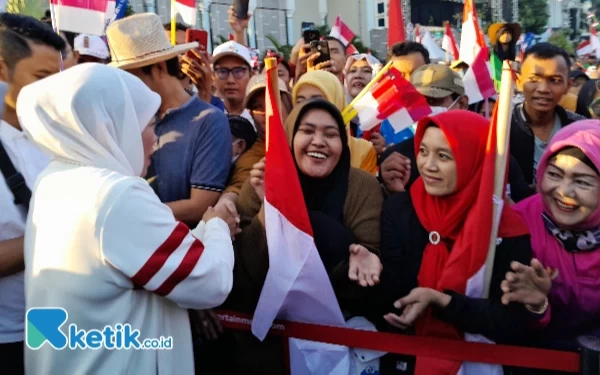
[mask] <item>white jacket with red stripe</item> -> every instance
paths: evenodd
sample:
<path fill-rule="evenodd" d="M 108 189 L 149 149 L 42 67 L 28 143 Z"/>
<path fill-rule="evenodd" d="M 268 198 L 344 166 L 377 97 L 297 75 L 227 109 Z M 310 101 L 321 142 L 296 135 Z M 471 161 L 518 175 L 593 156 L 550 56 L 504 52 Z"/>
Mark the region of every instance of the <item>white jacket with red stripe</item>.
<path fill-rule="evenodd" d="M 76 166 L 55 161 L 41 175 L 35 188 L 26 230 L 25 247 L 26 308 L 59 307 L 68 311 L 68 320 L 60 329 L 66 336 L 72 323 L 80 330 L 96 329 L 102 331 L 105 327 L 128 323 L 140 332 L 140 338 L 172 337 L 173 350 L 128 350 L 54 349 L 47 342 L 36 350 L 26 349 L 26 373 L 34 374 L 194 374 L 190 325 L 186 308 L 203 309 L 215 307 L 223 303 L 232 287 L 234 256 L 228 227 L 222 219 L 215 218 L 191 231 L 184 225 L 177 222 L 169 208 L 161 203 L 147 183 L 141 178 L 128 177 L 103 169 Z"/>

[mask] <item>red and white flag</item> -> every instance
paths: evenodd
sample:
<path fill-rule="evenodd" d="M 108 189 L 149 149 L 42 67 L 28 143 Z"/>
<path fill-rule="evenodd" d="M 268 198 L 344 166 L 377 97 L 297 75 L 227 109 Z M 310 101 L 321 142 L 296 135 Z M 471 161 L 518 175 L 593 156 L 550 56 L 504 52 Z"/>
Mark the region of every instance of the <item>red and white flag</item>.
<path fill-rule="evenodd" d="M 405 33 L 405 28 L 402 10 L 401 0 L 389 0 L 388 9 L 388 48 L 390 48 L 395 44 L 406 40 Z"/>
<path fill-rule="evenodd" d="M 590 43 L 592 47 L 594 50 L 595 57 L 600 60 L 600 41 L 597 34 L 597 29 L 596 29 L 598 25 L 597 23 L 592 23 L 590 26 Z"/>
<path fill-rule="evenodd" d="M 592 44 L 590 40 L 584 40 L 577 46 L 576 53 L 579 56 L 591 55 L 594 54 L 594 47 Z"/>
<path fill-rule="evenodd" d="M 469 104 L 471 104 L 482 101 L 496 95 L 496 92 L 488 61 L 487 50 L 485 49 L 481 49 L 476 57 L 474 62 L 470 65 L 463 79 L 465 90 L 465 95 L 467 95 L 469 99 Z"/>
<path fill-rule="evenodd" d="M 473 0 L 465 0 L 463 12 L 463 19 L 461 35 L 460 52 L 460 59 L 469 65 L 473 63 L 478 54 L 480 49 L 487 49 L 487 47 L 484 36 L 480 29 L 476 9 Z"/>
<path fill-rule="evenodd" d="M 445 33 L 443 37 L 442 44 L 442 49 L 453 55 L 452 56 L 454 61 L 459 60 L 459 52 L 452 30 L 450 26 L 449 22 L 445 22 Z"/>
<path fill-rule="evenodd" d="M 340 15 L 338 15 L 332 28 L 329 36 L 334 37 L 338 39 L 346 46 L 347 46 L 351 43 L 355 36 L 355 34 L 342 20 Z"/>
<path fill-rule="evenodd" d="M 354 109 L 358 114 L 361 130 L 368 131 L 374 128 L 383 121 L 387 119 L 391 124 L 395 131 L 398 132 L 410 126 L 427 115 L 431 114 L 431 108 L 427 102 L 426 98 L 417 91 L 403 76 L 397 69 L 391 68 L 386 74 L 374 87 L 371 91 L 367 93 L 354 105 Z"/>
<path fill-rule="evenodd" d="M 185 24 L 192 26 L 192 27 L 196 25 L 197 9 L 196 0 L 172 0 L 174 4 L 175 15 L 172 15 L 173 18 L 179 15 Z"/>
<path fill-rule="evenodd" d="M 420 30 L 420 26 L 418 23 L 415 27 L 415 42 L 420 43 L 422 43 L 422 36 Z"/>
<path fill-rule="evenodd" d="M 349 44 L 346 50 L 346 54 L 349 55 L 358 54 L 359 52 L 353 44 Z"/>
<path fill-rule="evenodd" d="M 104 34 L 107 21 L 111 20 L 115 14 L 116 0 L 51 0 L 51 10 L 53 22 L 53 26 L 60 31 L 66 31 L 100 36 Z"/>
<path fill-rule="evenodd" d="M 267 69 L 266 109 L 267 123 L 267 133 L 264 207 L 265 211 L 265 227 L 269 256 L 269 268 L 254 315 L 251 332 L 260 340 L 264 339 L 276 318 L 293 321 L 343 327 L 345 322 L 330 281 L 314 242 L 312 229 L 292 154 L 285 135 L 280 113 L 276 104 L 274 82 L 277 78 L 277 68 Z M 350 365 L 349 349 L 345 347 L 290 339 L 290 357 L 292 374 L 316 373 L 333 374 L 348 374 Z"/>

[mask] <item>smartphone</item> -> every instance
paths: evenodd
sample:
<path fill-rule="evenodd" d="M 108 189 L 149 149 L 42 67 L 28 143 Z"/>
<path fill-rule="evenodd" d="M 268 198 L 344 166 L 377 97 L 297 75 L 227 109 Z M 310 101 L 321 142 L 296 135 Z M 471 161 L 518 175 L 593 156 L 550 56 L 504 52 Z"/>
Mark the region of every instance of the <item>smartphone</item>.
<path fill-rule="evenodd" d="M 238 19 L 244 19 L 242 20 L 248 19 L 249 0 L 234 0 L 233 5 Z"/>
<path fill-rule="evenodd" d="M 315 65 L 321 63 L 331 60 L 330 52 L 329 51 L 328 42 L 325 40 L 321 40 L 317 41 L 313 41 L 310 43 L 311 47 L 311 51 L 314 53 L 320 53 L 320 55 L 315 61 Z"/>
<path fill-rule="evenodd" d="M 206 49 L 208 42 L 208 33 L 206 30 L 196 29 L 191 28 L 186 31 L 186 43 L 197 42 L 198 42 L 200 46 L 205 48 Z"/>
<path fill-rule="evenodd" d="M 198 42 L 200 47 L 206 50 L 208 42 L 208 33 L 206 30 L 196 29 L 191 28 L 186 31 L 186 43 Z M 191 51 L 187 51 L 185 54 L 193 59 L 194 55 Z"/>
<path fill-rule="evenodd" d="M 320 31 L 314 28 L 308 28 L 303 31 L 304 44 L 309 44 L 314 41 L 319 41 L 320 37 Z"/>

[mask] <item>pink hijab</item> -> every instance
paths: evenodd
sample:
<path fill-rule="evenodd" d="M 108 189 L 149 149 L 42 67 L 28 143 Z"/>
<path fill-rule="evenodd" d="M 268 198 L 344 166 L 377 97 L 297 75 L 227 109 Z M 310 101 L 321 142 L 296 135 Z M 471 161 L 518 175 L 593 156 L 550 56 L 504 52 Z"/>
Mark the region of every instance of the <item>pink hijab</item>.
<path fill-rule="evenodd" d="M 600 120 L 582 120 L 574 123 L 560 130 L 552 139 L 547 149 L 543 155 L 538 166 L 537 175 L 538 191 L 541 191 L 541 183 L 551 156 L 562 149 L 569 147 L 578 147 L 592 162 L 600 171 Z M 588 219 L 583 225 L 581 229 L 588 229 L 600 226 L 600 204 Z M 545 212 L 550 213 L 547 207 L 544 207 Z M 544 201 L 539 196 L 539 201 Z"/>
<path fill-rule="evenodd" d="M 551 215 L 539 193 L 517 204 L 514 208 L 525 220 L 530 230 L 532 247 L 534 255 L 545 266 L 559 271 L 554 281 L 549 297 L 552 308 L 552 316 L 550 324 L 544 332 L 552 338 L 567 338 L 574 334 L 595 333 L 600 335 L 600 273 L 600 250 L 575 253 L 566 251 L 558 240 L 546 230 L 542 217 L 543 212 Z M 550 157 L 560 150 L 567 147 L 578 147 L 599 170 L 600 168 L 600 120 L 585 120 L 576 122 L 560 130 L 554 137 L 540 161 L 537 172 L 538 190 L 543 179 Z M 600 227 L 600 205 L 595 210 L 580 229 L 591 229 Z"/>

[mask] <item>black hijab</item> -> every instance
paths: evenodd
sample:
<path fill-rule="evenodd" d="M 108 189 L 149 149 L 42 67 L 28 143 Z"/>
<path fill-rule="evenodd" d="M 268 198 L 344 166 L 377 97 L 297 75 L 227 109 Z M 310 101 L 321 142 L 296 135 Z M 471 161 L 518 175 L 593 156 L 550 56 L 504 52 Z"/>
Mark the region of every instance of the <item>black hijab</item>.
<path fill-rule="evenodd" d="M 306 206 L 309 211 L 316 211 L 329 217 L 343 225 L 343 211 L 348 189 L 350 166 L 350 151 L 348 145 L 348 137 L 341 113 L 333 104 L 321 99 L 315 99 L 298 104 L 289 116 L 286 122 L 286 133 L 294 158 L 293 141 L 303 118 L 312 110 L 323 110 L 327 112 L 335 119 L 340 133 L 342 145 L 342 152 L 338 163 L 329 175 L 321 179 L 305 175 L 299 168 L 295 160 L 296 167 L 303 193 Z"/>
<path fill-rule="evenodd" d="M 509 27 L 503 27 L 498 30 L 496 43 L 493 47 L 494 52 L 500 61 L 508 60 L 515 61 L 516 57 L 516 48 L 517 40 L 515 39 L 515 35 L 514 30 Z M 512 39 L 508 44 L 507 50 L 504 50 L 499 40 L 499 36 L 501 36 L 507 29 L 510 33 L 511 31 Z"/>

